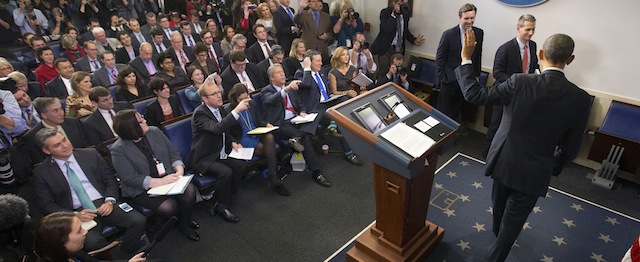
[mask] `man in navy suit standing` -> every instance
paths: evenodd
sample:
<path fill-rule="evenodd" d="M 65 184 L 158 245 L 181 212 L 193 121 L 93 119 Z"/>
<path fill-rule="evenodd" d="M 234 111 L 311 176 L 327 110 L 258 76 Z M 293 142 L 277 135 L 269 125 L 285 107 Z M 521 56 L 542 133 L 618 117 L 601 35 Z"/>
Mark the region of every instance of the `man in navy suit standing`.
<path fill-rule="evenodd" d="M 461 56 L 462 63 L 455 71 L 457 79 L 466 100 L 474 104 L 488 104 L 504 106 L 503 117 L 488 154 L 485 175 L 490 176 L 494 179 L 492 194 L 493 208 L 493 231 L 498 239 L 491 246 L 485 261 L 504 261 L 538 199 L 545 196 L 552 175 L 558 175 L 564 166 L 568 164 L 577 156 L 588 118 L 591 101 L 587 93 L 566 79 L 563 68 L 573 61 L 574 40 L 563 34 L 554 34 L 546 40 L 538 55 L 543 69 L 542 74 L 513 74 L 504 82 L 491 88 L 480 86 L 475 75 L 472 57 L 476 43 L 473 28 L 466 31 Z"/>
<path fill-rule="evenodd" d="M 443 33 L 438 46 L 436 56 L 437 72 L 440 83 L 440 92 L 437 103 L 438 110 L 455 120 L 460 115 L 461 109 L 464 100 L 454 73 L 454 69 L 461 64 L 460 55 L 462 45 L 461 40 L 468 28 L 473 28 L 476 38 L 477 44 L 474 52 L 471 58 L 473 62 L 475 76 L 478 77 L 481 72 L 481 62 L 483 35 L 483 30 L 473 26 L 476 16 L 477 8 L 472 4 L 466 3 L 459 10 L 459 17 L 460 23 L 452 28 L 447 30 Z"/>
<path fill-rule="evenodd" d="M 496 80 L 495 84 L 499 84 L 507 80 L 513 73 L 534 73 L 536 69 L 539 69 L 538 60 L 536 53 L 537 45 L 531 38 L 535 32 L 536 18 L 528 13 L 520 17 L 517 24 L 517 37 L 508 41 L 498 48 L 495 57 L 493 69 L 493 75 Z M 485 156 L 500 123 L 502 116 L 503 108 L 500 106 L 491 107 L 492 111 L 491 120 L 487 133 L 486 140 L 486 147 L 484 152 Z"/>
<path fill-rule="evenodd" d="M 280 0 L 280 5 L 273 14 L 273 20 L 276 31 L 277 38 L 279 43 L 285 51 L 290 50 L 293 39 L 299 36 L 300 30 L 294 22 L 294 16 L 295 12 L 293 8 L 289 7 L 290 3 L 290 0 Z"/>

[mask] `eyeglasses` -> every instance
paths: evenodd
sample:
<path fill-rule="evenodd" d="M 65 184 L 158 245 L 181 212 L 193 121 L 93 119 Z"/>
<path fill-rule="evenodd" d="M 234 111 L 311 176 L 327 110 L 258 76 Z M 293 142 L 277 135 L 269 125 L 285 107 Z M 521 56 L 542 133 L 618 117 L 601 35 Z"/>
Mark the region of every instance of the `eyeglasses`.
<path fill-rule="evenodd" d="M 208 94 L 202 95 L 206 97 L 213 96 L 222 95 L 222 91 L 217 91 L 210 94 Z"/>

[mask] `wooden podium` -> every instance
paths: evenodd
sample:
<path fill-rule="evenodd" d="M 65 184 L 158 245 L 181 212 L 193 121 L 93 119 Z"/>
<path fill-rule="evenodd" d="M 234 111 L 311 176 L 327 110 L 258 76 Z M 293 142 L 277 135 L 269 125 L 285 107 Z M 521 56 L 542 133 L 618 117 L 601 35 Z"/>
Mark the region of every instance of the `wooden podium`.
<path fill-rule="evenodd" d="M 341 132 L 357 155 L 373 162 L 373 170 L 376 206 L 376 222 L 356 239 L 355 246 L 347 252 L 347 261 L 417 261 L 422 259 L 439 244 L 444 235 L 444 229 L 426 220 L 434 173 L 437 165 L 437 154 L 441 148 L 450 144 L 458 132 L 459 124 L 397 85 L 390 83 L 374 89 L 364 94 L 329 108 L 326 113 L 339 124 Z M 417 130 L 433 139 L 434 144 L 425 146 L 426 151 L 418 156 L 413 156 L 381 135 L 398 124 L 405 124 L 410 127 L 421 126 Z M 427 121 L 427 117 L 432 125 L 435 118 L 439 124 L 424 132 L 424 127 L 420 120 Z M 372 108 L 378 118 L 370 114 Z M 391 116 L 393 112 L 397 112 L 395 117 Z M 406 115 L 399 118 L 400 113 Z"/>

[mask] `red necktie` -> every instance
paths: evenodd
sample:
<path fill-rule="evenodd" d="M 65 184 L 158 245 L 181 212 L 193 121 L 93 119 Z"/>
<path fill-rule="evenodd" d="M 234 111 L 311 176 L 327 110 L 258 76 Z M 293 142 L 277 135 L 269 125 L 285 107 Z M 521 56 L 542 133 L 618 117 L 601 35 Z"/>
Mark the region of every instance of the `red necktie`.
<path fill-rule="evenodd" d="M 524 48 L 524 49 L 522 61 L 522 71 L 524 74 L 528 74 L 528 72 L 527 68 L 529 61 L 528 63 L 529 57 L 528 47 L 525 43 Z"/>
<path fill-rule="evenodd" d="M 292 112 L 293 114 L 297 114 L 297 113 L 290 103 L 289 104 L 288 96 L 289 95 L 285 96 L 284 101 L 285 109 Z"/>

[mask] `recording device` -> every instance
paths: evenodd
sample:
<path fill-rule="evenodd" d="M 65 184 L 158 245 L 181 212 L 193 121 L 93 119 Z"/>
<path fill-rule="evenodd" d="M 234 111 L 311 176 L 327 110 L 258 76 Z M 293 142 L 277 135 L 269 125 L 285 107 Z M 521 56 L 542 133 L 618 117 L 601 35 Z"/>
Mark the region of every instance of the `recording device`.
<path fill-rule="evenodd" d="M 223 3 L 219 0 L 214 0 L 209 4 L 215 12 L 220 12 L 220 11 L 222 8 Z"/>
<path fill-rule="evenodd" d="M 375 111 L 371 103 L 367 103 L 357 108 L 352 111 L 352 115 L 361 123 L 361 125 L 371 132 L 374 133 L 383 129 L 386 127 L 386 124 L 382 117 Z"/>
<path fill-rule="evenodd" d="M 252 4 L 253 5 L 249 5 L 248 8 L 250 10 L 254 10 L 258 7 L 256 5 Z"/>
<path fill-rule="evenodd" d="M 353 8 L 348 8 L 347 11 L 349 15 L 350 18 L 353 19 L 358 19 L 360 15 L 358 14 L 360 13 L 356 12 Z"/>
<path fill-rule="evenodd" d="M 407 69 L 402 66 L 404 65 L 400 64 L 396 64 L 395 66 L 396 66 L 397 73 L 399 73 L 401 75 L 407 75 Z"/>
<path fill-rule="evenodd" d="M 409 5 L 405 3 L 401 3 L 400 6 L 401 15 L 402 14 L 408 14 L 410 10 Z"/>
<path fill-rule="evenodd" d="M 360 46 L 360 49 L 364 50 L 365 49 L 369 49 L 370 44 L 364 40 L 360 40 L 359 42 Z"/>
<path fill-rule="evenodd" d="M 396 116 L 402 118 L 410 114 L 411 110 L 405 102 L 400 98 L 396 92 L 392 92 L 383 96 L 379 99 L 380 103 L 390 112 L 384 119 L 388 122 L 394 121 Z"/>
<path fill-rule="evenodd" d="M 119 18 L 116 22 L 117 23 L 114 25 L 119 26 L 126 24 L 126 20 L 123 18 Z"/>

